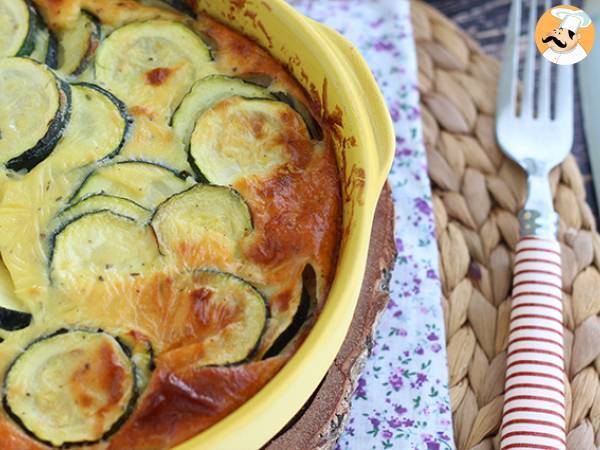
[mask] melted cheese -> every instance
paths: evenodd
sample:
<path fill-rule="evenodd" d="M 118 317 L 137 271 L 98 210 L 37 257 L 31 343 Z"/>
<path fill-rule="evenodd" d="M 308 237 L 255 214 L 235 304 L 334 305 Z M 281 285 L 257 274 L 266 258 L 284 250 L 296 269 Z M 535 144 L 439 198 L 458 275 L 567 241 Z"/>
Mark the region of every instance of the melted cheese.
<path fill-rule="evenodd" d="M 2 98 L 2 107 L 0 111 L 0 162 L 5 162 L 31 148 L 46 134 L 47 126 L 54 118 L 60 106 L 59 90 L 51 74 L 48 69 L 31 61 L 16 58 L 11 59 L 0 60 L 0 98 Z M 27 130 L 26 134 L 21 130 Z M 14 145 L 16 141 L 20 145 Z"/>
<path fill-rule="evenodd" d="M 28 36 L 30 23 L 29 16 L 30 13 L 24 0 L 5 0 L 0 3 L 0 57 L 13 56 L 17 54 Z"/>
<path fill-rule="evenodd" d="M 109 109 L 99 113 L 100 120 L 90 120 L 79 92 L 73 94 L 72 120 L 54 153 L 25 176 L 0 171 L 0 252 L 13 280 L 16 297 L 35 316 L 31 327 L 8 334 L 0 347 L 0 376 L 4 376 L 10 363 L 35 339 L 64 326 L 102 328 L 115 335 L 134 330 L 149 337 L 157 357 L 157 369 L 149 382 L 145 395 L 127 425 L 110 441 L 90 448 L 168 448 L 214 424 L 257 392 L 277 371 L 295 349 L 293 345 L 283 357 L 257 362 L 292 321 L 301 298 L 302 274 L 307 264 L 313 265 L 317 274 L 317 309 L 323 305 L 334 274 L 341 227 L 340 182 L 334 153 L 329 143 L 312 141 L 300 116 L 287 105 L 277 102 L 240 104 L 241 98 L 226 99 L 198 119 L 193 144 L 223 148 L 223 159 L 217 163 L 227 177 L 220 182 L 232 185 L 247 203 L 252 215 L 252 232 L 236 234 L 234 241 L 185 228 L 186 215 L 172 219 L 170 252 L 160 253 L 144 227 L 133 228 L 135 236 L 123 240 L 130 227 L 88 234 L 89 241 L 103 240 L 101 253 L 64 254 L 60 261 L 62 274 L 85 274 L 95 263 L 112 264 L 115 254 L 127 273 L 112 270 L 63 284 L 50 284 L 48 268 L 48 241 L 57 214 L 66 208 L 85 178 L 98 167 L 94 160 L 115 143 L 119 120 Z M 132 0 L 34 0 L 54 32 L 75 26 L 82 8 L 99 18 L 106 35 L 128 23 L 152 20 L 173 20 L 205 34 L 218 44 L 214 61 L 191 59 L 189 49 L 162 48 L 157 41 L 132 45 L 132 51 L 103 59 L 100 51 L 101 80 L 95 79 L 92 70 L 78 78 L 101 83 L 126 103 L 133 122 L 131 131 L 115 161 L 142 160 L 163 164 L 176 172 L 193 173 L 188 161 L 188 147 L 169 124 L 170 115 L 195 81 L 213 73 L 231 76 L 263 72 L 274 80 L 273 84 L 307 105 L 311 104 L 302 89 L 278 62 L 243 36 L 203 16 L 195 22 L 170 9 L 144 5 Z M 224 342 L 235 342 L 240 331 L 233 321 L 222 335 L 214 330 L 242 312 L 231 302 L 225 310 L 212 303 L 195 308 L 181 292 L 181 273 L 196 268 L 210 268 L 233 273 L 259 289 L 267 299 L 270 316 L 253 362 L 235 367 L 201 368 L 198 364 L 227 362 L 234 359 L 228 351 L 216 352 Z M 190 188 L 190 182 L 176 178 L 177 189 L 160 190 L 160 181 L 142 171 L 116 174 L 108 181 L 80 193 L 91 194 L 113 189 L 109 194 L 132 199 L 154 212 L 157 206 L 172 194 Z M 1 413 L 0 431 L 10 437 L 19 450 L 44 448 Z M 150 268 L 130 273 L 128 255 L 147 256 Z M 145 64 L 139 57 L 141 48 L 158 50 L 160 64 Z M 182 405 L 190 405 L 189 419 L 178 420 Z M 195 322 L 198 312 L 209 318 L 206 328 Z M 190 46 L 200 51 L 200 40 L 191 40 Z M 158 68 L 177 68 L 174 75 Z M 210 405 L 198 404 L 198 399 L 210 399 Z M 187 387 L 185 392 L 177 389 L 181 381 Z M 252 334 L 261 327 L 256 321 Z"/>
<path fill-rule="evenodd" d="M 76 331 L 42 339 L 31 346 L 12 365 L 6 380 L 6 401 L 12 413 L 19 418 L 30 432 L 57 446 L 69 443 L 95 441 L 101 438 L 126 411 L 134 393 L 134 372 L 131 362 L 114 338 L 103 333 Z"/>

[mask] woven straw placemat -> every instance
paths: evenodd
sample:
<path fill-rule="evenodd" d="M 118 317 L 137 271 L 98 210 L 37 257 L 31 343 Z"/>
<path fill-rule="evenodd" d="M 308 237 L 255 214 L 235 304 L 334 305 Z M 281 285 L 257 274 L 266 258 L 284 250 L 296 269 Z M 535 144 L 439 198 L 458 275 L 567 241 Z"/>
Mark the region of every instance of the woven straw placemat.
<path fill-rule="evenodd" d="M 458 449 L 498 449 L 510 307 L 511 268 L 519 231 L 517 213 L 525 202 L 526 178 L 516 166 L 502 155 L 495 142 L 494 119 L 496 88 L 500 64 L 488 56 L 464 33 L 438 11 L 419 1 L 414 1 L 412 10 L 418 57 L 422 115 L 433 195 L 447 336 L 450 392 L 456 445 Z M 600 240 L 593 215 L 586 203 L 582 177 L 574 158 L 570 156 L 563 164 L 552 172 L 551 181 L 555 207 L 560 215 L 559 239 L 561 243 L 563 264 L 564 332 L 566 341 L 568 450 L 587 450 L 600 448 L 600 293 Z"/>

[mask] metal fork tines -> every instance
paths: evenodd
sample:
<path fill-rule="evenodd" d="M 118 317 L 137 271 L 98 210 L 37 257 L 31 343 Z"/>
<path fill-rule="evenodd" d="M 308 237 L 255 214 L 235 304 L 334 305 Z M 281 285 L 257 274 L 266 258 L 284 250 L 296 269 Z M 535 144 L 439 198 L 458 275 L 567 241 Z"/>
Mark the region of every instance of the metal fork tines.
<path fill-rule="evenodd" d="M 498 140 L 504 152 L 525 169 L 529 167 L 527 160 L 538 161 L 545 168 L 549 170 L 563 160 L 570 150 L 573 139 L 573 66 L 557 66 L 556 83 L 553 90 L 551 84 L 551 63 L 538 55 L 541 65 L 538 90 L 538 105 L 535 109 L 535 74 L 536 60 L 535 29 L 538 10 L 538 1 L 534 0 L 530 1 L 525 64 L 523 75 L 523 87 L 521 95 L 518 95 L 520 50 L 522 0 L 514 0 L 511 9 L 502 70 L 499 83 L 496 124 Z M 551 1 L 545 0 L 544 9 L 550 9 Z M 552 94 L 554 94 L 554 114 L 551 114 Z"/>
<path fill-rule="evenodd" d="M 565 426 L 564 345 L 563 341 L 560 245 L 556 239 L 558 217 L 554 211 L 548 173 L 567 156 L 573 143 L 573 66 L 556 66 L 554 84 L 551 63 L 536 52 L 535 29 L 540 6 L 547 10 L 552 6 L 548 0 L 541 5 L 535 0 L 529 2 L 526 54 L 523 70 L 523 86 L 520 90 L 519 79 L 521 23 L 523 6 L 521 0 L 513 0 L 505 47 L 505 53 L 498 91 L 496 118 L 496 134 L 501 149 L 527 173 L 529 191 L 524 208 L 520 215 L 521 237 L 515 251 L 514 272 L 504 405 L 501 434 L 501 449 L 530 449 L 549 448 L 561 450 L 566 447 Z M 540 61 L 539 80 L 536 84 L 536 58 Z"/>

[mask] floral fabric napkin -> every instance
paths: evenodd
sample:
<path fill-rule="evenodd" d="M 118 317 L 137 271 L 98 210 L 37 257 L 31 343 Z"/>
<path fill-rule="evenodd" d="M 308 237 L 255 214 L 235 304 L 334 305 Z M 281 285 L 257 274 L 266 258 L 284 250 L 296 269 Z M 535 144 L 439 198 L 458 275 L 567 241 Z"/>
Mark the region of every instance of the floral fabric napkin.
<path fill-rule="evenodd" d="M 395 126 L 397 137 L 396 158 L 389 178 L 396 210 L 396 241 L 398 257 L 391 281 L 391 299 L 376 332 L 374 349 L 353 395 L 350 419 L 338 445 L 339 449 L 359 450 L 398 449 L 436 450 L 453 448 L 451 417 L 447 384 L 447 369 L 440 285 L 437 272 L 438 256 L 435 238 L 430 188 L 426 167 L 426 156 L 422 139 L 417 82 L 417 67 L 408 0 L 289 0 L 292 5 L 305 14 L 338 30 L 356 45 L 372 68 L 387 101 Z"/>

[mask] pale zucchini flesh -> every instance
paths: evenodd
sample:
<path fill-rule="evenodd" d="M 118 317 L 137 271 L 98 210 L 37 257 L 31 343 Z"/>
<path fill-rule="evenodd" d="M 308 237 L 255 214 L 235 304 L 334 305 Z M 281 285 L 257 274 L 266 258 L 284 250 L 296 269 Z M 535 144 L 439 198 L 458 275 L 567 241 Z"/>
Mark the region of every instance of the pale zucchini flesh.
<path fill-rule="evenodd" d="M 92 61 L 101 38 L 101 28 L 98 20 L 87 13 L 83 12 L 79 17 L 77 21 L 72 28 L 61 31 L 58 35 L 58 69 L 61 73 L 75 77 L 81 75 Z"/>
<path fill-rule="evenodd" d="M 181 23 L 160 19 L 128 24 L 111 33 L 101 44 L 96 55 L 95 69 L 98 82 L 125 101 L 128 106 L 144 108 L 159 119 L 167 120 L 195 81 L 205 74 L 207 64 L 211 62 L 210 50 L 200 37 Z"/>
<path fill-rule="evenodd" d="M 55 35 L 46 25 L 41 15 L 34 10 L 34 15 L 36 23 L 36 32 L 34 38 L 34 47 L 28 57 L 34 60 L 44 64 L 53 69 L 57 69 L 58 53 L 58 42 Z"/>
<path fill-rule="evenodd" d="M 122 216 L 128 217 L 142 224 L 149 222 L 152 212 L 144 208 L 129 199 L 102 194 L 93 194 L 68 207 L 61 211 L 53 221 L 51 229 L 55 229 L 79 217 L 89 213 L 105 210 L 107 210 Z"/>
<path fill-rule="evenodd" d="M 185 190 L 189 185 L 172 170 L 156 164 L 138 161 L 129 161 L 116 163 L 100 167 L 89 175 L 76 192 L 71 201 L 76 201 L 93 194 L 103 194 L 126 198 L 135 202 L 145 208 L 152 210 L 169 197 L 176 193 Z"/>
<path fill-rule="evenodd" d="M 111 434 L 130 412 L 137 397 L 135 368 L 125 350 L 115 338 L 105 332 L 81 330 L 61 330 L 56 333 L 35 341 L 20 354 L 10 367 L 5 376 L 3 402 L 6 410 L 17 423 L 39 440 L 55 447 L 96 442 Z"/>
<path fill-rule="evenodd" d="M 275 174 L 277 170 L 292 160 L 293 147 L 286 143 L 293 140 L 310 144 L 310 138 L 302 118 L 287 104 L 279 101 L 231 97 L 216 104 L 201 115 L 195 125 L 190 144 L 190 158 L 197 170 L 211 183 L 222 185 L 232 185 L 241 178 L 252 177 L 267 178 Z"/>
<path fill-rule="evenodd" d="M 14 56 L 29 56 L 33 51 L 35 47 L 35 39 L 37 22 L 35 10 L 31 4 L 24 0 L 3 0 L 0 3 L 0 58 Z"/>
<path fill-rule="evenodd" d="M 127 349 L 135 368 L 136 385 L 138 393 L 141 395 L 150 381 L 152 373 L 155 369 L 155 356 L 153 346 L 149 339 L 139 333 L 133 332 L 128 332 L 117 337 L 118 342 Z"/>
<path fill-rule="evenodd" d="M 96 85 L 88 83 L 79 83 L 71 85 L 72 97 L 72 109 L 70 121 L 61 140 L 57 145 L 51 156 L 53 165 L 63 171 L 87 165 L 97 161 L 114 157 L 120 152 L 130 136 L 133 120 L 124 104 L 112 94 Z"/>
<path fill-rule="evenodd" d="M 268 90 L 261 86 L 245 81 L 240 78 L 230 77 L 222 75 L 211 75 L 196 82 L 190 91 L 185 97 L 175 112 L 172 119 L 172 125 L 176 135 L 184 144 L 189 145 L 190 139 L 196 123 L 203 113 L 217 103 L 227 98 L 234 96 L 256 98 L 275 99 Z"/>
<path fill-rule="evenodd" d="M 161 354 L 157 359 L 168 365 L 180 366 L 187 365 L 194 367 L 243 363 L 254 354 L 261 340 L 269 314 L 267 302 L 261 292 L 244 280 L 232 274 L 213 270 L 198 270 L 190 274 L 186 274 L 174 280 L 174 288 L 180 293 L 172 312 L 175 318 L 186 320 L 187 324 L 175 322 L 172 327 L 178 346 Z"/>
<path fill-rule="evenodd" d="M 8 270 L 0 259 L 0 330 L 15 331 L 26 327 L 30 325 L 32 318 L 31 313 L 27 312 L 21 300 L 16 296 L 13 282 Z"/>
<path fill-rule="evenodd" d="M 224 239 L 235 244 L 252 231 L 252 222 L 250 210 L 245 202 L 235 190 L 227 187 L 199 184 L 186 191 L 174 195 L 159 206 L 152 219 L 151 224 L 157 236 L 162 254 L 170 254 L 177 253 L 182 246 L 193 246 L 195 242 L 200 242 L 205 238 Z"/>
<path fill-rule="evenodd" d="M 81 279 L 92 280 L 115 274 L 121 276 L 131 275 L 135 276 L 152 269 L 159 255 L 155 237 L 150 227 L 139 223 L 128 217 L 119 215 L 106 209 L 85 214 L 68 223 L 53 235 L 50 245 L 50 276 L 53 283 L 63 287 Z"/>
<path fill-rule="evenodd" d="M 0 163 L 12 170 L 30 170 L 47 157 L 52 151 L 62 136 L 69 120 L 71 107 L 70 88 L 67 84 L 57 78 L 47 67 L 32 60 L 24 58 L 6 58 L 0 60 L 0 118 Z"/>

